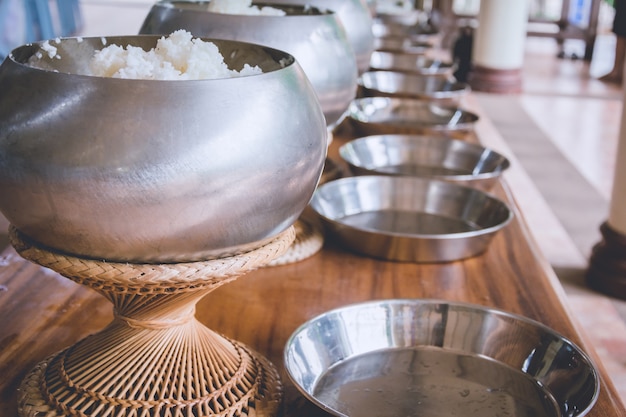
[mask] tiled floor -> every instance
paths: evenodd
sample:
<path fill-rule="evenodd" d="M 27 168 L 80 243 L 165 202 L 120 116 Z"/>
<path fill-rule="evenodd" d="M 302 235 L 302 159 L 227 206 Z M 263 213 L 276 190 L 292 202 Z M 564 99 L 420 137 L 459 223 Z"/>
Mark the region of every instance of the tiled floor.
<path fill-rule="evenodd" d="M 600 238 L 599 225 L 607 216 L 624 93 L 621 87 L 603 84 L 596 79 L 610 68 L 613 57 L 614 38 L 606 31 L 599 38 L 592 62 L 556 58 L 557 45 L 551 39 L 529 38 L 526 48 L 523 94 L 513 95 L 495 95 L 476 93 L 477 99 L 532 182 L 532 192 L 522 192 L 518 200 L 540 248 L 559 276 L 569 298 L 571 309 L 597 350 L 618 389 L 626 402 L 626 302 L 594 293 L 585 286 L 583 278 L 591 248 Z M 82 0 L 83 23 L 82 36 L 136 34 L 153 0 Z"/>

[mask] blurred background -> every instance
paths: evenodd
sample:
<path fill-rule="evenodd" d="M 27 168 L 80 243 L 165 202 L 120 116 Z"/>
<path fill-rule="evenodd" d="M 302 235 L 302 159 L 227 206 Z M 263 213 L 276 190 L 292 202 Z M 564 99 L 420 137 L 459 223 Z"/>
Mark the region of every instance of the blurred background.
<path fill-rule="evenodd" d="M 88 36 L 133 34 L 139 30 L 139 26 L 154 2 L 153 0 L 0 0 L 0 57 L 6 56 L 11 49 L 22 44 L 39 40 L 75 35 Z M 529 36 L 553 38 L 559 43 L 562 56 L 591 59 L 596 37 L 610 31 L 613 13 L 612 0 L 530 0 L 529 17 Z M 472 23 L 478 12 L 481 0 L 415 0 L 415 6 L 435 13 L 448 30 L 448 47 L 456 34 L 454 27 Z"/>

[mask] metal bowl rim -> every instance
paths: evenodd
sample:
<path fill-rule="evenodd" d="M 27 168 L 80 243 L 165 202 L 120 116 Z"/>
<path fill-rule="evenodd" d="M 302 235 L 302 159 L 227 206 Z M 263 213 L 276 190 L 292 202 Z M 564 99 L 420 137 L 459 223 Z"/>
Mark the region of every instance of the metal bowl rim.
<path fill-rule="evenodd" d="M 77 36 L 67 37 L 62 37 L 23 44 L 12 49 L 5 59 L 12 64 L 29 71 L 43 73 L 55 77 L 70 77 L 74 79 L 82 79 L 97 80 L 100 82 L 123 83 L 130 83 L 134 84 L 143 83 L 157 83 L 175 85 L 175 83 L 183 84 L 200 83 L 235 82 L 239 79 L 244 79 L 254 77 L 260 77 L 278 73 L 287 69 L 293 68 L 297 63 L 296 59 L 291 53 L 268 46 L 249 42 L 228 39 L 201 37 L 194 36 L 193 39 L 200 39 L 206 42 L 219 42 L 231 44 L 238 44 L 262 50 L 268 50 L 277 55 L 282 55 L 290 61 L 287 65 L 282 65 L 277 60 L 276 64 L 282 67 L 268 71 L 264 71 L 259 74 L 251 74 L 234 77 L 213 78 L 180 80 L 141 79 L 108 77 L 74 73 L 62 72 L 31 65 L 26 62 L 18 61 L 15 56 L 19 51 L 38 47 L 40 51 L 42 46 L 45 42 L 51 42 L 57 44 L 63 41 L 75 41 L 79 43 L 86 41 L 93 41 L 102 39 L 113 40 L 140 38 L 148 39 L 152 38 L 156 40 L 160 39 L 164 35 L 144 34 L 136 35 L 119 35 L 96 37 L 98 36 L 84 37 Z M 107 42 L 107 44 L 103 44 L 103 48 L 113 44 Z M 31 56 L 38 51 L 35 51 Z"/>

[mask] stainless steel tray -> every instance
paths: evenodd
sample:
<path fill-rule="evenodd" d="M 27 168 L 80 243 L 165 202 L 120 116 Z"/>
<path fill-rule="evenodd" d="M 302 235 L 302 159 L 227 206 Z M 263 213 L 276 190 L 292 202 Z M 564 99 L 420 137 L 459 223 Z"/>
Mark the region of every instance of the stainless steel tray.
<path fill-rule="evenodd" d="M 379 97 L 366 97 L 353 100 L 348 109 L 347 114 L 348 118 L 359 134 L 366 135 L 393 133 L 416 134 L 439 132 L 459 132 L 464 133 L 472 130 L 479 117 L 473 113 L 453 105 L 446 105 L 414 99 Z"/>
<path fill-rule="evenodd" d="M 319 215 L 331 234 L 338 243 L 354 251 L 365 255 L 388 260 L 411 262 L 448 262 L 479 255 L 487 249 L 495 234 L 511 221 L 513 214 L 505 203 L 490 195 L 476 189 L 438 180 L 398 176 L 359 176 L 338 179 L 321 185 L 315 192 L 310 205 Z"/>
<path fill-rule="evenodd" d="M 370 55 L 370 69 L 375 70 L 384 70 L 427 75 L 440 74 L 451 76 L 454 70 L 454 63 L 431 58 L 425 55 L 393 52 L 375 51 Z"/>
<path fill-rule="evenodd" d="M 415 25 L 405 25 L 400 23 L 387 21 L 379 18 L 374 18 L 372 26 L 372 31 L 375 37 L 380 38 L 409 38 L 415 41 L 419 42 L 432 44 L 436 46 L 439 40 L 437 39 L 443 35 L 434 27 L 426 23 L 419 23 Z"/>
<path fill-rule="evenodd" d="M 414 9 L 410 10 L 406 10 L 395 8 L 387 4 L 376 4 L 376 9 L 374 16 L 375 21 L 386 24 L 401 25 L 409 28 L 413 26 L 422 25 L 424 21 L 428 19 L 428 14 L 426 11 Z"/>
<path fill-rule="evenodd" d="M 358 81 L 359 87 L 359 95 L 367 97 L 379 96 L 388 97 L 411 98 L 432 101 L 438 101 L 447 104 L 453 104 L 458 105 L 461 99 L 470 92 L 469 84 L 458 82 L 446 74 L 416 74 L 394 71 L 369 71 L 362 74 Z"/>
<path fill-rule="evenodd" d="M 322 314 L 305 323 L 295 331 L 286 344 L 284 358 L 287 374 L 304 397 L 332 415 L 354 417 L 441 416 L 502 417 L 582 417 L 593 407 L 599 394 L 600 384 L 596 368 L 588 356 L 568 339 L 540 323 L 503 311 L 476 305 L 421 299 L 393 299 L 372 301 L 343 307 Z"/>
<path fill-rule="evenodd" d="M 374 42 L 374 50 L 393 52 L 398 52 L 418 54 L 425 54 L 429 52 L 433 52 L 434 45 L 430 39 L 420 38 L 412 39 L 414 38 L 388 37 L 375 37 Z"/>
<path fill-rule="evenodd" d="M 407 135 L 391 134 L 361 137 L 348 142 L 339 148 L 340 157 L 347 163 L 353 174 L 360 175 L 403 175 L 444 180 L 489 191 L 510 166 L 509 160 L 501 154 L 477 144 L 473 144 L 466 141 L 439 136 L 423 135 Z"/>

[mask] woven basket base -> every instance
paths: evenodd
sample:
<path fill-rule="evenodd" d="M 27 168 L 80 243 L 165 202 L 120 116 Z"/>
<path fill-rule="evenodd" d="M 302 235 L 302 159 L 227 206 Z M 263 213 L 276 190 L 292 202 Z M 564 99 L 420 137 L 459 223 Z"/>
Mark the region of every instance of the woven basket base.
<path fill-rule="evenodd" d="M 68 352 L 63 351 L 40 362 L 27 374 L 19 389 L 18 410 L 20 416 L 39 417 L 92 416 L 173 416 L 221 416 L 225 417 L 236 416 L 276 416 L 282 399 L 282 386 L 278 372 L 271 362 L 239 342 L 230 341 L 236 349 L 249 359 L 258 372 L 254 386 L 256 390 L 249 390 L 237 400 L 237 406 L 221 410 L 210 409 L 218 403 L 218 395 L 214 394 L 188 402 L 186 406 L 180 402 L 164 399 L 160 402 L 146 403 L 142 408 L 138 402 L 131 405 L 129 401 L 108 399 L 98 402 L 91 399 L 80 398 L 82 394 L 72 387 L 64 387 L 63 397 L 77 397 L 76 403 L 83 403 L 83 407 L 58 407 L 51 404 L 62 403 L 47 388 L 48 381 L 58 373 L 54 369 Z"/>
<path fill-rule="evenodd" d="M 296 232 L 296 238 L 286 253 L 270 262 L 267 266 L 276 266 L 290 264 L 304 260 L 314 255 L 322 249 L 324 242 L 324 237 L 321 224 L 311 215 L 304 214 L 293 224 Z"/>
<path fill-rule="evenodd" d="M 159 417 L 218 416 L 227 417 L 276 415 L 282 398 L 282 387 L 278 372 L 267 359 L 240 343 L 226 338 L 207 328 L 195 318 L 195 304 L 212 290 L 283 255 L 294 240 L 296 230 L 292 227 L 263 247 L 236 256 L 200 262 L 155 265 L 106 262 L 79 258 L 50 251 L 25 238 L 15 229 L 11 230 L 11 243 L 24 258 L 52 269 L 72 280 L 100 292 L 114 305 L 114 319 L 105 329 L 88 337 L 37 365 L 23 382 L 19 393 L 19 411 L 21 416 Z"/>

